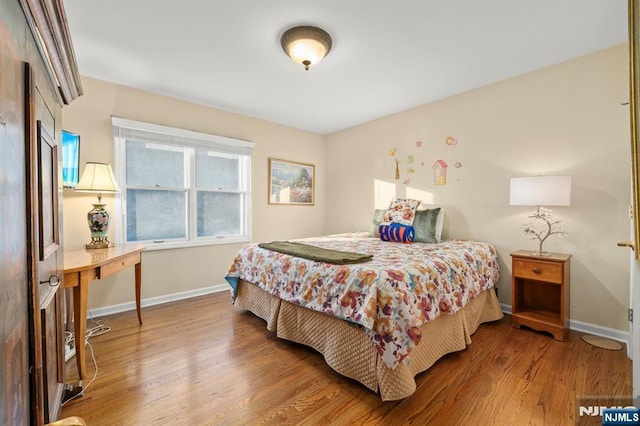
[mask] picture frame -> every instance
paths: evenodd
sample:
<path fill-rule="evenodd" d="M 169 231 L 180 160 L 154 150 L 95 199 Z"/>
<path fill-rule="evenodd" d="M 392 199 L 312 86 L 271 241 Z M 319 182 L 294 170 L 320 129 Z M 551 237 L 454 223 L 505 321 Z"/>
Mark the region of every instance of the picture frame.
<path fill-rule="evenodd" d="M 313 206 L 315 202 L 315 165 L 273 158 L 269 158 L 268 200 L 268 204 L 283 205 L 298 205 Z"/>
<path fill-rule="evenodd" d="M 62 173 L 63 187 L 68 188 L 75 188 L 79 180 L 80 154 L 80 135 L 63 130 L 61 133 L 62 139 Z"/>

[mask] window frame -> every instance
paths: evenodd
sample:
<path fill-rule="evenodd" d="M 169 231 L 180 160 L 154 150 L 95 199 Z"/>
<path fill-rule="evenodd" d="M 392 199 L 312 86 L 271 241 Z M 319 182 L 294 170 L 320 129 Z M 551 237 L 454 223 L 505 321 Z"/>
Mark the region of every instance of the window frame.
<path fill-rule="evenodd" d="M 114 174 L 121 187 L 121 192 L 115 195 L 113 225 L 116 243 L 136 243 L 146 245 L 146 250 L 156 250 L 214 245 L 244 243 L 251 241 L 251 165 L 253 142 L 165 126 L 121 118 L 112 116 L 114 151 Z M 121 130 L 157 134 L 164 139 L 172 139 L 160 145 L 184 147 L 186 206 L 186 238 L 159 240 L 127 241 L 127 205 L 126 194 L 128 188 L 149 189 L 139 185 L 127 185 L 126 176 L 126 137 L 122 136 Z M 231 155 L 239 157 L 239 190 L 220 190 L 221 193 L 241 193 L 241 231 L 241 235 L 199 237 L 197 233 L 198 221 L 196 175 L 196 149 L 203 149 L 225 156 Z M 172 190 L 168 187 L 163 187 L 158 190 Z M 148 141 L 148 143 L 159 143 L 156 141 Z"/>

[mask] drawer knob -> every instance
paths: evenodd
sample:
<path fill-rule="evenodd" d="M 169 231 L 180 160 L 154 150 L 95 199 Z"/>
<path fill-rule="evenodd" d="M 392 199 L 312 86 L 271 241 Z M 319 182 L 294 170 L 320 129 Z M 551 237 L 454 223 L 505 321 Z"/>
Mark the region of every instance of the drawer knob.
<path fill-rule="evenodd" d="M 534 273 L 539 274 L 541 272 L 540 268 L 536 267 L 533 267 L 532 270 Z"/>

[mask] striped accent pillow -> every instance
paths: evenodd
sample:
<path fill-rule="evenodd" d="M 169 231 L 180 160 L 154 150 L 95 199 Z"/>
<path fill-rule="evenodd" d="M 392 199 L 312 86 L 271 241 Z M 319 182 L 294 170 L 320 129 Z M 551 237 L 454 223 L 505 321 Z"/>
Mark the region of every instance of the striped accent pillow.
<path fill-rule="evenodd" d="M 379 231 L 381 240 L 386 241 L 398 242 L 405 243 L 410 243 L 414 241 L 415 231 L 413 227 L 408 225 L 404 225 L 396 223 L 392 223 L 390 224 L 381 224 L 379 227 Z"/>

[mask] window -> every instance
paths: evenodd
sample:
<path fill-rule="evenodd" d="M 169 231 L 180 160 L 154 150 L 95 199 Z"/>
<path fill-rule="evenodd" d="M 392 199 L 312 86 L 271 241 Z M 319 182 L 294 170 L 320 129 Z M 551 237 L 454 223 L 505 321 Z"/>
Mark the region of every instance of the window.
<path fill-rule="evenodd" d="M 242 242 L 250 240 L 250 162 L 253 143 L 245 141 L 113 117 L 115 153 L 115 173 L 122 190 L 116 210 L 122 220 L 115 221 L 117 240 L 123 242 L 149 242 L 149 248 L 168 248 L 184 246 Z"/>

